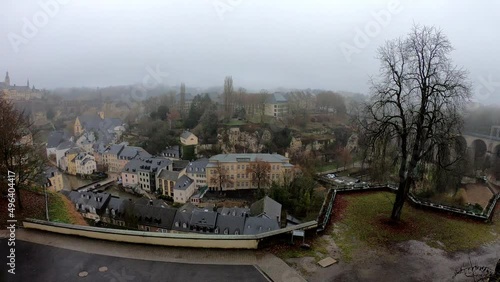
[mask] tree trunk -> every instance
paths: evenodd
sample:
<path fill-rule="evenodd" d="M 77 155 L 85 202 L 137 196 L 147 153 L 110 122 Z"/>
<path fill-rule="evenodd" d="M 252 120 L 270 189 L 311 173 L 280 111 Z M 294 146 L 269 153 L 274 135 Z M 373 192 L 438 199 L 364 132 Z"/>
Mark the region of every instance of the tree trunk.
<path fill-rule="evenodd" d="M 17 200 L 17 208 L 21 211 L 23 208 L 21 200 L 20 191 L 18 184 L 17 183 L 15 189 Z"/>
<path fill-rule="evenodd" d="M 396 221 L 400 221 L 403 206 L 408 195 L 409 190 L 411 183 L 410 178 L 406 178 L 402 181 L 400 181 L 398 189 L 396 193 L 396 198 L 394 203 L 392 212 L 391 217 L 392 220 Z"/>

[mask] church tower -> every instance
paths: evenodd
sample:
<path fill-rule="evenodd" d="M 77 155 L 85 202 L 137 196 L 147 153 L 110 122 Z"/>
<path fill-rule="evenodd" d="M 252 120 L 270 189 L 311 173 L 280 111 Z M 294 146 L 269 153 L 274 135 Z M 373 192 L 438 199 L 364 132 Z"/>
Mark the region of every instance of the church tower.
<path fill-rule="evenodd" d="M 10 73 L 6 72 L 5 81 L 4 81 L 7 86 L 10 86 L 10 81 L 9 74 Z"/>

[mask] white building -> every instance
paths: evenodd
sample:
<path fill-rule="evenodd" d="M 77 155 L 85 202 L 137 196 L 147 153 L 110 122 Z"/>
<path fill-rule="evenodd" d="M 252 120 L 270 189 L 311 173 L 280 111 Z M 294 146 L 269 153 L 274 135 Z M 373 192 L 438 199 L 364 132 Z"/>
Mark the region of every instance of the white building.
<path fill-rule="evenodd" d="M 75 159 L 76 173 L 82 175 L 89 175 L 93 173 L 97 170 L 97 165 L 94 156 L 88 153 L 84 152 L 78 154 Z"/>
<path fill-rule="evenodd" d="M 196 187 L 193 180 L 187 176 L 185 175 L 181 177 L 180 177 L 176 183 L 174 187 L 174 202 L 181 203 L 186 203 L 190 200 L 189 199 L 194 193 L 196 189 Z"/>
<path fill-rule="evenodd" d="M 207 184 L 206 167 L 209 161 L 208 159 L 200 159 L 189 163 L 189 164 L 186 169 L 186 172 L 187 176 L 194 180 L 196 188 L 200 188 L 206 186 L 207 186 Z"/>

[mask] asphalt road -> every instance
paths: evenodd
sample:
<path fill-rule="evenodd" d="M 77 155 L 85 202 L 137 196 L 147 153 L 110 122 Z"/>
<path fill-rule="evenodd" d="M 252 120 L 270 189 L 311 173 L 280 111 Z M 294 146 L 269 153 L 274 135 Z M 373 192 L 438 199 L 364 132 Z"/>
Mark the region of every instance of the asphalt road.
<path fill-rule="evenodd" d="M 49 282 L 86 281 L 99 282 L 103 281 L 110 282 L 141 281 L 167 281 L 172 282 L 179 281 L 201 281 L 205 282 L 216 281 L 236 281 L 240 282 L 249 281 L 268 281 L 254 265 L 219 265 L 174 263 L 131 259 L 85 253 L 22 241 L 16 241 L 16 262 L 15 275 L 7 273 L 8 268 L 6 258 L 10 251 L 6 239 L 0 239 L 1 268 L 0 281 L 12 281 Z M 88 274 L 84 278 L 78 275 Z"/>

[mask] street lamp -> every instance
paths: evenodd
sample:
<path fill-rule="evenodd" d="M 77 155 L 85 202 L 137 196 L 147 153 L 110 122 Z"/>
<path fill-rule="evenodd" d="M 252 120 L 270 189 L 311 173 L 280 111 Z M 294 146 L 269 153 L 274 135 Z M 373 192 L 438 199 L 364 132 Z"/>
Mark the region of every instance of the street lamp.
<path fill-rule="evenodd" d="M 48 204 L 47 186 L 45 184 L 44 186 L 45 202 L 46 216 L 46 220 L 49 221 L 50 221 L 49 219 Z"/>

